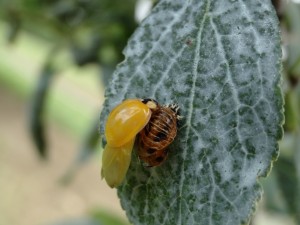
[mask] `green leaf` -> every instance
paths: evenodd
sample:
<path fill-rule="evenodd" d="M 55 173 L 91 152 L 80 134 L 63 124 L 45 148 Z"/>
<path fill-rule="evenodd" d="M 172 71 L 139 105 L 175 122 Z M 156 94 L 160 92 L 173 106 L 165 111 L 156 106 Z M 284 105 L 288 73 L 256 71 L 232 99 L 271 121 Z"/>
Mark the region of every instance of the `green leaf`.
<path fill-rule="evenodd" d="M 22 24 L 20 19 L 19 14 L 12 9 L 11 9 L 7 11 L 8 26 L 7 39 L 9 43 L 14 43 L 16 40 L 20 32 L 21 28 L 21 24 Z"/>
<path fill-rule="evenodd" d="M 286 203 L 281 191 L 280 192 L 279 184 L 276 172 L 276 170 L 274 169 L 270 174 L 267 179 L 262 180 L 262 186 L 264 190 L 264 197 L 263 195 L 264 201 L 264 209 L 269 212 L 279 215 L 286 215 L 288 211 Z M 276 163 L 275 168 L 277 167 Z"/>
<path fill-rule="evenodd" d="M 50 87 L 55 72 L 54 68 L 50 65 L 48 61 L 47 61 L 41 72 L 39 77 L 37 86 L 33 98 L 30 114 L 30 129 L 33 140 L 38 152 L 41 157 L 46 158 L 47 154 L 47 149 L 45 132 L 44 115 L 44 111 L 47 98 L 48 91 Z"/>
<path fill-rule="evenodd" d="M 280 157 L 278 161 L 278 166 L 276 166 L 276 170 L 278 175 L 280 188 L 284 196 L 287 203 L 288 208 L 291 214 L 296 218 L 298 217 L 299 225 L 300 223 L 300 219 L 299 215 L 300 211 L 300 203 L 299 205 L 300 199 L 300 184 L 298 179 L 297 178 L 295 164 L 292 159 L 289 159 L 284 157 Z"/>
<path fill-rule="evenodd" d="M 300 20 L 300 5 L 292 2 L 289 2 L 285 4 L 285 19 L 287 23 L 287 28 L 289 32 L 287 47 L 288 49 L 288 55 L 287 62 L 288 68 L 290 72 L 296 75 L 298 75 L 300 70 L 299 68 L 300 58 L 299 60 L 300 50 L 300 45 L 298 39 L 299 41 L 300 35 L 300 25 L 298 21 Z"/>
<path fill-rule="evenodd" d="M 39 74 L 36 89 L 32 98 L 32 104 L 30 110 L 30 119 L 29 123 L 30 127 L 30 132 L 34 143 L 40 156 L 43 158 L 47 158 L 47 144 L 45 132 L 45 126 L 44 119 L 45 115 L 44 113 L 47 100 L 48 93 L 51 87 L 52 81 L 57 71 L 57 68 L 55 68 L 54 63 L 55 57 L 59 51 L 60 45 L 54 45 L 50 50 L 46 56 L 45 62 Z"/>
<path fill-rule="evenodd" d="M 109 213 L 101 209 L 95 209 L 97 210 L 93 210 L 90 214 L 91 217 L 100 223 L 104 225 L 129 225 L 127 221 L 124 221 L 124 219 L 119 217 L 119 216 L 115 214 Z"/>
<path fill-rule="evenodd" d="M 282 193 L 288 209 L 291 215 L 294 217 L 298 224 L 300 224 L 300 168 L 299 164 L 300 160 L 300 147 L 299 132 L 295 132 L 291 135 L 286 135 L 284 141 L 291 141 L 292 143 L 281 144 L 281 148 L 284 154 L 281 155 L 276 165 L 274 170 L 278 178 L 278 182 L 280 190 Z"/>
<path fill-rule="evenodd" d="M 288 89 L 285 95 L 285 123 L 284 125 L 285 131 L 292 131 L 290 132 L 297 131 L 297 128 L 298 130 L 300 120 L 299 117 L 300 112 L 298 110 L 298 103 L 299 101 L 296 90 L 292 89 Z"/>
<path fill-rule="evenodd" d="M 155 225 L 160 224 L 169 225 L 248 224 L 262 191 L 257 181 L 257 177 L 266 176 L 270 170 L 272 163 L 278 156 L 278 139 L 282 138 L 283 102 L 280 88 L 281 52 L 278 22 L 271 1 L 243 0 L 210 1 L 162 0 L 154 8 L 150 16 L 146 18 L 130 40 L 125 51 L 125 61 L 119 65 L 106 92 L 106 99 L 100 120 L 102 135 L 109 110 L 127 98 L 153 98 L 162 104 L 178 103 L 183 117 L 177 137 L 170 147 L 169 157 L 162 166 L 151 168 L 144 168 L 134 153 L 130 167 L 123 185 L 118 188 L 119 197 L 130 221 L 137 225 Z"/>
<path fill-rule="evenodd" d="M 58 222 L 52 223 L 50 224 L 53 225 L 128 225 L 128 223 L 114 214 L 109 213 L 100 209 L 96 209 L 98 210 L 94 210 L 87 216 L 78 218 L 66 219 Z"/>
<path fill-rule="evenodd" d="M 297 185 L 298 189 L 295 191 L 297 191 L 295 201 L 296 208 L 295 209 L 295 218 L 298 224 L 300 224 L 300 162 L 300 147 L 299 132 L 297 132 L 296 135 L 296 142 L 294 156 L 294 162 L 293 162 L 295 166 L 296 172 Z"/>

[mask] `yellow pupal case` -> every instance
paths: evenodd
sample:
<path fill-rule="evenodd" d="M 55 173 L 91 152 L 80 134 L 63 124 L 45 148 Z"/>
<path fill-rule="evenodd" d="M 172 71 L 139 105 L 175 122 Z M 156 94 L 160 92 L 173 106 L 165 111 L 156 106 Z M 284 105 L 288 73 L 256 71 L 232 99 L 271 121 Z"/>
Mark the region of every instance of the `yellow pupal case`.
<path fill-rule="evenodd" d="M 119 147 L 127 143 L 131 140 L 135 138 L 135 137 L 145 126 L 148 122 L 151 116 L 151 111 L 148 106 L 137 99 L 130 99 L 126 100 L 114 108 L 109 115 L 107 121 L 105 130 L 105 134 L 107 142 L 111 147 Z"/>
<path fill-rule="evenodd" d="M 112 147 L 111 145 L 107 144 L 103 152 L 102 159 L 102 164 L 101 177 L 105 179 L 108 185 L 112 188 L 119 186 L 121 184 L 125 177 L 130 164 L 131 159 L 131 155 L 135 139 L 135 136 L 134 138 L 124 145 L 120 147 Z"/>

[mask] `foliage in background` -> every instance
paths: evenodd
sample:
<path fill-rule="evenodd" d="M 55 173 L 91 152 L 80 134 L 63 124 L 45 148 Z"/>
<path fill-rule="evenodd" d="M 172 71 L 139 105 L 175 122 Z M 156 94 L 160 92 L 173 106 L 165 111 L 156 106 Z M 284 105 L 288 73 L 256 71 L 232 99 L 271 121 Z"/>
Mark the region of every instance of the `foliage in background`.
<path fill-rule="evenodd" d="M 78 66 L 83 66 L 91 63 L 99 65 L 99 78 L 105 83 L 107 83 L 113 70 L 117 63 L 123 59 L 122 51 L 129 37 L 132 33 L 137 25 L 134 19 L 134 13 L 136 0 L 128 0 L 124 5 L 121 0 L 104 0 L 98 1 L 74 0 L 56 0 L 52 1 L 24 0 L 2 0 L 0 10 L 0 18 L 7 23 L 7 41 L 12 44 L 17 41 L 19 34 L 24 30 L 28 31 L 42 39 L 48 40 L 53 46 L 48 55 L 45 55 L 45 63 L 40 73 L 40 77 L 37 85 L 31 109 L 30 126 L 32 136 L 40 156 L 47 157 L 47 144 L 46 129 L 44 119 L 44 110 L 47 103 L 47 97 L 48 89 L 51 89 L 51 85 L 53 77 L 58 71 L 56 64 L 56 56 L 62 49 L 66 49 L 72 54 L 73 58 L 74 64 Z M 99 141 L 85 141 L 81 148 L 82 149 L 77 164 L 85 160 L 85 152 L 90 152 L 94 150 Z M 86 140 L 92 139 L 97 133 L 97 127 L 92 123 L 92 130 Z"/>
<path fill-rule="evenodd" d="M 99 77 L 107 83 L 115 65 L 123 59 L 122 52 L 128 38 L 135 29 L 134 12 L 135 1 L 127 0 L 125 5 L 123 0 L 51 0 L 44 1 L 32 0 L 0 0 L 0 19 L 7 24 L 7 40 L 12 44 L 18 41 L 18 36 L 24 30 L 28 31 L 40 38 L 52 42 L 54 49 L 57 45 L 67 50 L 73 55 L 74 65 L 83 66 L 89 63 L 99 64 Z M 292 215 L 300 225 L 300 187 L 300 145 L 299 141 L 300 111 L 300 22 L 300 6 L 290 1 L 274 0 L 273 2 L 276 7 L 281 23 L 285 57 L 284 64 L 284 89 L 286 102 L 285 109 L 286 120 L 285 131 L 285 136 L 281 144 L 281 155 L 278 162 L 274 164 L 274 169 L 270 177 L 263 181 L 266 199 L 266 209 L 272 212 L 280 213 L 284 215 Z M 36 95 L 32 110 L 31 124 L 35 141 L 41 155 L 46 155 L 45 140 L 39 132 L 44 132 L 43 108 L 47 101 Z M 97 141 L 94 140 L 97 128 L 93 123 L 91 129 L 91 134 L 87 136 L 81 152 L 82 158 L 86 160 L 86 153 L 93 151 Z M 41 73 L 41 80 L 36 92 L 42 91 L 46 94 L 47 90 L 39 89 L 43 86 L 51 89 L 51 79 L 42 80 L 45 69 Z M 55 70 L 55 63 L 46 60 L 49 57 L 45 55 L 45 66 L 51 64 L 51 68 Z M 81 156 L 78 156 L 80 162 Z"/>
<path fill-rule="evenodd" d="M 118 216 L 111 214 L 105 211 L 106 210 L 96 209 L 98 210 L 93 210 L 88 216 L 79 218 L 74 218 L 57 222 L 49 224 L 50 225 L 129 225 L 128 223 L 119 218 L 118 217 Z"/>
<path fill-rule="evenodd" d="M 115 67 L 123 58 L 122 50 L 123 50 L 129 37 L 133 32 L 137 25 L 134 16 L 136 0 L 126 0 L 126 4 L 121 0 L 49 0 L 45 1 L 33 0 L 0 0 L 0 20 L 5 22 L 7 30 L 6 35 L 8 43 L 13 44 L 18 41 L 18 37 L 24 31 L 29 32 L 36 37 L 49 42 L 53 46 L 45 56 L 44 65 L 42 65 L 32 102 L 30 113 L 30 131 L 38 153 L 43 158 L 47 158 L 47 129 L 45 121 L 45 111 L 47 103 L 47 97 L 56 74 L 60 72 L 61 67 L 57 66 L 57 56 L 61 51 L 68 50 L 72 56 L 74 65 L 80 67 L 90 64 L 95 64 L 99 66 L 99 78 L 101 82 L 105 84 L 109 81 L 111 74 Z M 62 181 L 67 183 L 82 163 L 86 161 L 95 150 L 99 143 L 98 126 L 98 116 L 91 125 L 91 129 L 83 139 L 79 152 L 73 164 Z M 106 213 L 99 211 L 90 218 L 85 218 L 62 222 L 62 224 L 75 224 L 122 225 L 127 223 L 110 216 Z"/>
<path fill-rule="evenodd" d="M 283 71 L 283 84 L 285 96 L 285 117 L 286 119 L 284 128 L 285 134 L 283 139 L 280 144 L 281 153 L 279 159 L 274 165 L 274 170 L 270 182 L 267 180 L 263 182 L 266 195 L 266 206 L 269 211 L 286 215 L 290 215 L 293 217 L 296 224 L 300 225 L 300 140 L 300 68 L 300 4 L 297 4 L 292 1 L 272 0 L 281 23 L 282 41 L 284 54 L 283 59 L 284 64 Z M 272 182 L 273 186 L 268 184 Z M 276 199 L 280 199 L 280 201 L 276 201 Z"/>

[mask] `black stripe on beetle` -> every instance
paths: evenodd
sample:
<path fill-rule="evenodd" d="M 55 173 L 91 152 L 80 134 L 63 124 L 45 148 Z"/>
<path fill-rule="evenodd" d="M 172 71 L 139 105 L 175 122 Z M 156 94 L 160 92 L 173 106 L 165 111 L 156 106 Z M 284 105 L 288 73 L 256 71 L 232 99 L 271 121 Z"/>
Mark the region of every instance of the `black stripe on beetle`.
<path fill-rule="evenodd" d="M 167 134 L 164 132 L 159 132 L 154 139 L 155 143 L 156 142 L 162 141 L 167 139 Z"/>

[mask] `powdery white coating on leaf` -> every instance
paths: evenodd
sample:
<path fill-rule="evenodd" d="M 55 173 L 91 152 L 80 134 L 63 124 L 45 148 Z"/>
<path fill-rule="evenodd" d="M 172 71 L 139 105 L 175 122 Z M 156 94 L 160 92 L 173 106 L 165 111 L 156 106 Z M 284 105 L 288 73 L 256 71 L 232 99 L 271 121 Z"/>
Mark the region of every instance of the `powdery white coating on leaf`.
<path fill-rule="evenodd" d="M 105 121 L 110 110 L 126 98 L 154 98 L 162 104 L 176 103 L 180 106 L 183 119 L 176 139 L 170 147 L 169 157 L 163 165 L 153 168 L 143 168 L 134 152 L 126 179 L 118 191 L 122 205 L 132 223 L 138 225 L 200 225 L 247 224 L 261 194 L 261 189 L 257 182 L 257 178 L 266 175 L 270 169 L 272 161 L 278 156 L 278 146 L 277 141 L 282 135 L 282 98 L 279 86 L 280 79 L 281 57 L 280 41 L 276 16 L 269 0 L 226 0 L 222 1 L 202 0 L 161 0 L 135 32 L 124 52 L 126 59 L 118 67 L 113 76 L 113 80 L 106 91 L 106 99 L 101 117 L 101 122 Z M 104 133 L 105 123 L 101 123 L 101 132 Z"/>

